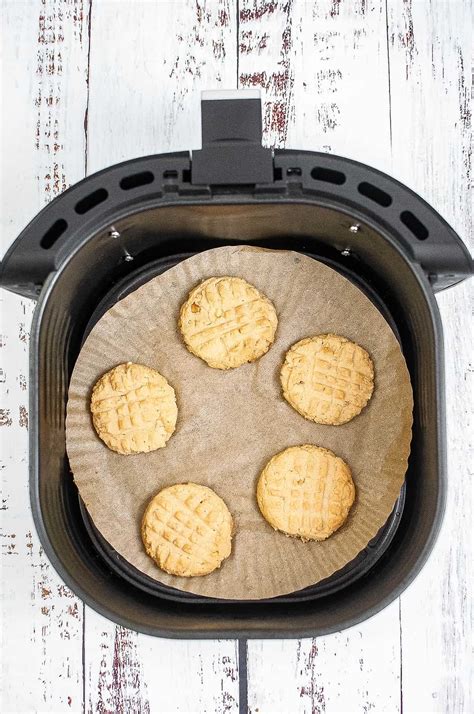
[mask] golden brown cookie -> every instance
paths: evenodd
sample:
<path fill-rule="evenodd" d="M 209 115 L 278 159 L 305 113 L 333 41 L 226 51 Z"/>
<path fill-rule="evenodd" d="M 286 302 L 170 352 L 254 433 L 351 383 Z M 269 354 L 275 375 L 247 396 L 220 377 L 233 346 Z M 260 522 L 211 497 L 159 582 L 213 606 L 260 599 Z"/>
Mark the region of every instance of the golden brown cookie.
<path fill-rule="evenodd" d="M 168 487 L 159 492 L 149 503 L 143 517 L 141 533 L 146 552 L 160 568 L 170 574 L 185 577 L 206 575 L 219 568 L 223 560 L 230 555 L 233 524 L 232 516 L 223 500 L 210 488 L 192 483 L 186 483 Z"/>
<path fill-rule="evenodd" d="M 190 352 L 204 360 L 209 366 L 219 369 L 228 369 L 238 367 L 245 363 L 256 360 L 266 353 L 273 342 L 278 322 L 276 312 L 272 302 L 252 285 L 240 278 L 223 276 L 210 278 L 195 287 L 190 293 L 180 312 L 179 325 L 185 343 Z"/>
<path fill-rule="evenodd" d="M 287 353 L 280 374 L 284 397 L 302 416 L 317 423 L 335 425 L 344 424 L 359 414 L 369 401 L 374 389 L 374 370 L 372 361 L 366 350 L 342 336 L 327 334 L 323 334 L 301 340 L 293 345 Z"/>
<path fill-rule="evenodd" d="M 339 457 L 329 450 L 312 445 L 303 445 L 288 448 L 272 457 L 262 472 L 257 485 L 257 501 L 263 516 L 273 528 L 305 540 L 325 540 L 344 523 L 355 498 L 355 488 L 348 465 Z"/>
<path fill-rule="evenodd" d="M 160 373 L 153 369 L 143 365 L 128 362 L 117 366 L 103 375 L 94 386 L 91 398 L 91 408 L 93 424 L 98 435 L 109 448 L 121 454 L 128 454 L 153 451 L 164 446 L 175 430 L 177 415 L 177 408 L 174 390 Z"/>

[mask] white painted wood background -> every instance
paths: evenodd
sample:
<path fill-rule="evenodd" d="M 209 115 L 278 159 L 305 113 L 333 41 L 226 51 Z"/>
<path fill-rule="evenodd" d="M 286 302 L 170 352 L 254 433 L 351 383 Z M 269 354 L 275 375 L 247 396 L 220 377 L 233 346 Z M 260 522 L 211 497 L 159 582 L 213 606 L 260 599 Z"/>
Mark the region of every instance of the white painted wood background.
<path fill-rule="evenodd" d="M 472 7 L 467 0 L 2 0 L 2 187 L 1 234 L 4 251 L 43 204 L 88 173 L 137 155 L 200 147 L 199 94 L 202 88 L 260 87 L 264 99 L 265 141 L 268 145 L 330 151 L 368 163 L 395 175 L 431 202 L 469 243 L 471 229 L 470 171 Z M 160 712 L 237 712 L 240 703 L 236 641 L 176 641 L 155 639 L 120 628 L 85 607 L 61 582 L 42 552 L 30 515 L 27 485 L 28 414 L 27 409 L 28 339 L 33 303 L 2 291 L 0 428 L 2 483 L 2 551 L 3 679 L 1 712 L 96 712 L 100 714 Z M 472 463 L 472 324 L 469 320 L 472 286 L 465 284 L 438 296 L 445 329 L 449 460 L 448 510 L 437 546 L 422 574 L 400 599 L 370 621 L 339 634 L 317 639 L 249 642 L 248 649 L 248 709 L 251 714 L 277 712 L 433 712 L 458 714 L 473 713 L 471 652 L 472 626 L 472 489 L 468 465 Z"/>

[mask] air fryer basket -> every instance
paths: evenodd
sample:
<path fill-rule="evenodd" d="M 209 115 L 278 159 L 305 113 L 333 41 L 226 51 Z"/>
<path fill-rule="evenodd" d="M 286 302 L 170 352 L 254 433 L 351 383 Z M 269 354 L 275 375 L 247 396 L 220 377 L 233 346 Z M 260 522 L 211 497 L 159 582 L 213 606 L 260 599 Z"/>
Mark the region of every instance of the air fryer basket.
<path fill-rule="evenodd" d="M 441 523 L 445 496 L 445 462 L 444 385 L 441 325 L 433 291 L 455 284 L 472 273 L 472 262 L 462 242 L 438 214 L 410 190 L 375 169 L 338 157 L 310 152 L 272 151 L 261 147 L 260 103 L 259 99 L 203 100 L 203 150 L 194 152 L 152 156 L 126 162 L 89 177 L 59 196 L 33 220 L 5 255 L 0 280 L 6 288 L 37 299 L 30 344 L 30 494 L 35 521 L 43 547 L 65 582 L 93 608 L 123 625 L 156 635 L 183 637 L 293 637 L 330 633 L 361 621 L 391 602 L 419 572 L 433 545 Z M 101 314 L 130 290 L 192 254 L 219 245 L 242 243 L 301 251 L 327 263 L 357 284 L 384 314 L 398 336 L 410 371 L 415 398 L 413 442 L 405 486 L 389 520 L 359 557 L 324 582 L 288 596 L 262 601 L 225 601 L 198 597 L 163 586 L 137 572 L 107 544 L 92 524 L 74 486 L 65 451 L 65 412 L 69 379 L 82 342 Z"/>

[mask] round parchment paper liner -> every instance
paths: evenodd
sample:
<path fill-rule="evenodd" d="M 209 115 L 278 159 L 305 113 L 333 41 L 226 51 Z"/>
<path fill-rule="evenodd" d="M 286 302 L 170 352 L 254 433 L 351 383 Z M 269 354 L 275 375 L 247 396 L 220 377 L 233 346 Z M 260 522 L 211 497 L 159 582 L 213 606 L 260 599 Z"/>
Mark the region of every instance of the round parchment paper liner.
<path fill-rule="evenodd" d="M 321 263 L 297 253 L 235 246 L 218 248 L 198 254 L 145 284 L 110 309 L 96 324 L 81 350 L 71 380 L 67 410 L 67 449 L 75 482 L 96 527 L 113 548 L 143 573 L 167 585 L 200 595 L 244 600 L 279 596 L 319 582 L 352 560 L 376 534 L 390 514 L 403 484 L 411 438 L 412 393 L 408 371 L 396 337 L 381 314 L 363 293 L 340 274 Z M 273 530 L 260 515 L 255 498 L 256 479 L 271 456 L 288 446 L 308 443 L 331 449 L 349 463 L 357 489 L 356 501 L 344 526 L 325 542 L 304 543 Z M 177 327 L 179 309 L 191 288 L 204 279 L 218 275 L 240 276 L 255 285 L 274 302 L 279 320 L 275 343 L 261 360 L 230 371 L 214 370 L 186 350 Z M 236 525 L 232 554 L 216 572 L 204 577 L 180 578 L 163 573 L 144 552 L 140 536 L 140 523 L 147 501 L 164 486 L 191 481 L 211 487 L 226 501 Z M 282 397 L 278 373 L 286 351 L 294 342 L 308 336 L 328 332 L 340 334 L 362 345 L 372 355 L 376 373 L 374 394 L 367 408 L 357 418 L 342 426 L 317 425 L 301 417 Z M 113 366 L 128 361 L 146 364 L 161 372 L 176 390 L 179 411 L 177 429 L 165 448 L 146 454 L 123 456 L 112 452 L 99 440 L 92 425 L 89 409 L 91 389 L 98 378 Z"/>

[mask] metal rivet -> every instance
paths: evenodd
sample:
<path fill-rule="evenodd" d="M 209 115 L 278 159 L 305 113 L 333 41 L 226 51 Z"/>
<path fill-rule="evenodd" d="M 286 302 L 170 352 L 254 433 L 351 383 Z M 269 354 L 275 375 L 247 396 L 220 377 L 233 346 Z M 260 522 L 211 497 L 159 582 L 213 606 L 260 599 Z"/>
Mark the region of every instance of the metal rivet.
<path fill-rule="evenodd" d="M 120 237 L 120 233 L 114 228 L 112 228 L 109 232 L 109 236 L 112 238 L 118 238 Z"/>
<path fill-rule="evenodd" d="M 351 253 L 350 249 L 347 248 L 341 251 L 341 255 L 345 256 L 346 257 L 350 255 Z"/>
<path fill-rule="evenodd" d="M 357 233 L 360 229 L 360 225 L 358 224 L 354 224 L 350 226 L 349 230 L 353 233 Z"/>

